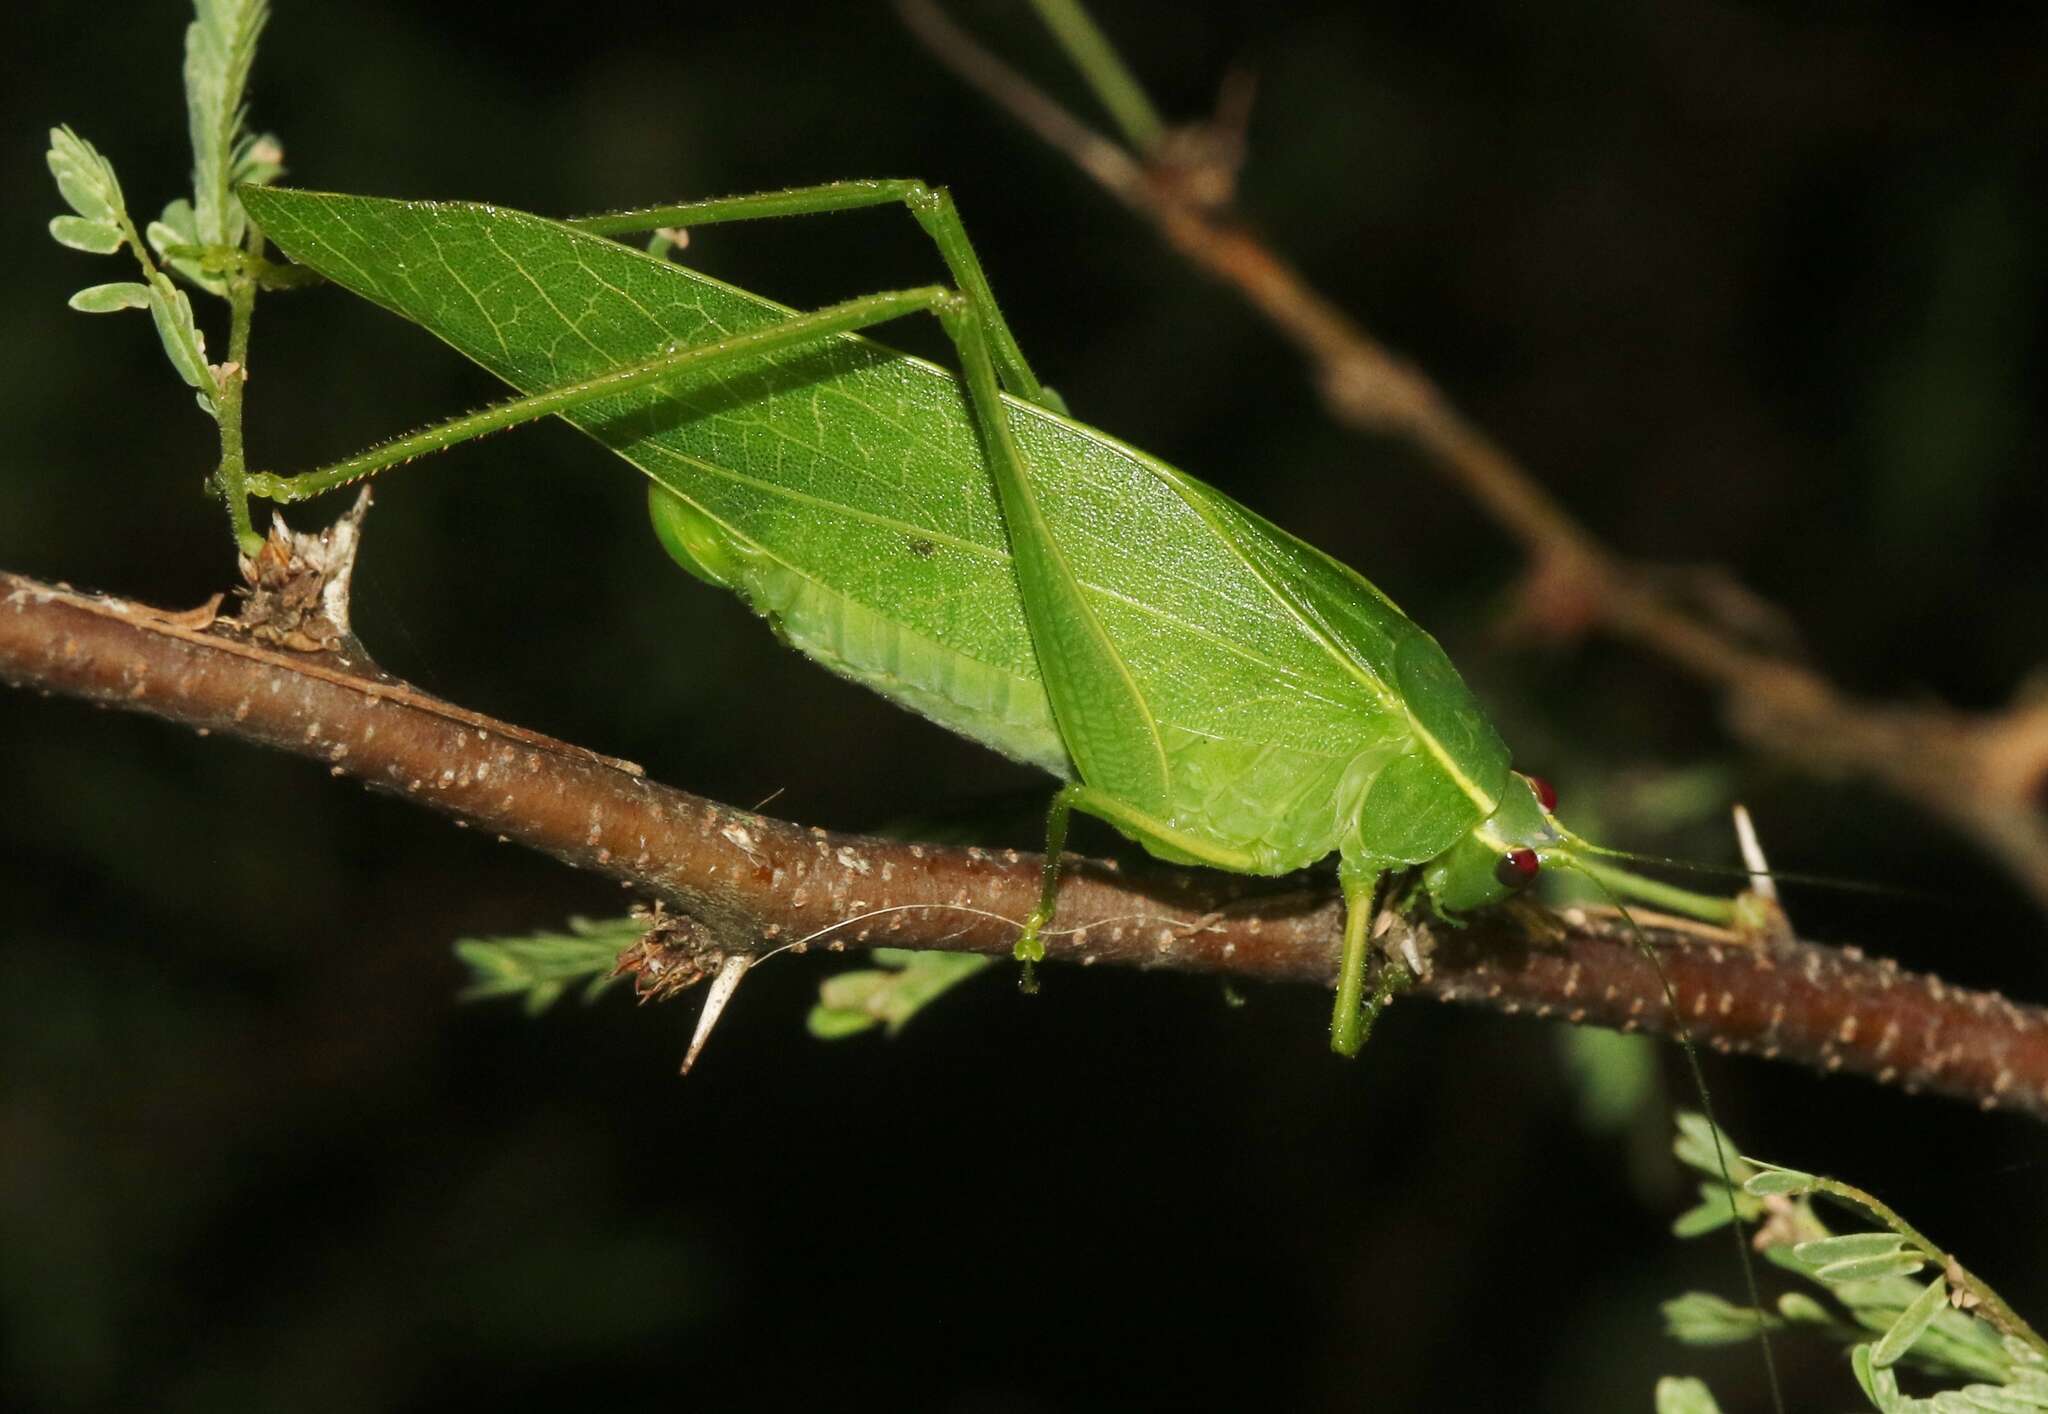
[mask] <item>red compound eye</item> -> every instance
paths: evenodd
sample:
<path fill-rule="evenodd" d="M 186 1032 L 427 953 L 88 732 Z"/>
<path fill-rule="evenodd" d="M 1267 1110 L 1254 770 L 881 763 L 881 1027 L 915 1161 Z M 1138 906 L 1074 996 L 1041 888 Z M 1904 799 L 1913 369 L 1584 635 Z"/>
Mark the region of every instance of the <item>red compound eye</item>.
<path fill-rule="evenodd" d="M 1499 857 L 1495 870 L 1497 880 L 1504 886 L 1510 888 L 1520 888 L 1532 880 L 1539 872 L 1540 861 L 1534 849 L 1520 848 L 1509 852 Z"/>
<path fill-rule="evenodd" d="M 1547 813 L 1554 813 L 1558 803 L 1557 791 L 1545 778 L 1531 774 L 1522 773 L 1534 792 L 1543 810 Z"/>

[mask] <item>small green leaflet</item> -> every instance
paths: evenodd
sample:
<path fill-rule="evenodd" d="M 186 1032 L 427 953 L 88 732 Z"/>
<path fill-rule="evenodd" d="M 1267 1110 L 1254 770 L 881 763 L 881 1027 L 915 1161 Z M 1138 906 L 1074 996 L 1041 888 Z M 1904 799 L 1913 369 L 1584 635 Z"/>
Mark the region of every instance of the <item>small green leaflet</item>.
<path fill-rule="evenodd" d="M 648 926 L 643 918 L 628 917 L 598 921 L 571 919 L 566 932 L 459 939 L 453 949 L 470 970 L 470 984 L 463 994 L 465 1000 L 520 996 L 529 1015 L 543 1012 L 572 987 L 582 983 L 586 1003 L 623 979 L 614 972 L 619 954 L 645 936 Z"/>
<path fill-rule="evenodd" d="M 983 955 L 879 948 L 872 953 L 878 968 L 843 973 L 827 979 L 821 987 L 820 1000 L 806 1019 L 811 1034 L 820 1039 L 839 1039 L 882 1025 L 893 1036 L 919 1011 L 946 991 L 989 966 L 994 959 Z"/>

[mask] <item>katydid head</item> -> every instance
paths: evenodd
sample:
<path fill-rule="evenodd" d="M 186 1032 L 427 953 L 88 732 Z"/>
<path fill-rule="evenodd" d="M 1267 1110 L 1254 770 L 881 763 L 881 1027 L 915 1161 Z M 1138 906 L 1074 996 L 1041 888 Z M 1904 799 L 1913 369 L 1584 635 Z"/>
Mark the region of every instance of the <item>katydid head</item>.
<path fill-rule="evenodd" d="M 1565 868 L 1592 880 L 1604 892 L 1705 921 L 1728 925 L 1737 920 L 1734 900 L 1697 893 L 1607 864 L 1608 858 L 1644 858 L 1597 845 L 1572 832 L 1554 815 L 1558 795 L 1544 778 L 1512 772 L 1496 810 L 1423 868 L 1424 889 L 1438 910 L 1455 915 L 1501 902 L 1527 887 L 1545 868 Z"/>
<path fill-rule="evenodd" d="M 1557 795 L 1543 779 L 1511 772 L 1497 809 L 1424 867 L 1424 887 L 1438 908 L 1451 913 L 1470 911 L 1506 900 L 1535 879 L 1545 863 L 1567 851 L 1570 836 L 1552 815 Z"/>

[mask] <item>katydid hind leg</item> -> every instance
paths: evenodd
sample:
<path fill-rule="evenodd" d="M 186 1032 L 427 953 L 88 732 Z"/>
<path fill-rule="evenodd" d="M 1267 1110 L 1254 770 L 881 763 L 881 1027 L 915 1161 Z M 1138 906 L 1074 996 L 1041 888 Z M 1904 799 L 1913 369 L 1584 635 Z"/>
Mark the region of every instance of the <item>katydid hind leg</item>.
<path fill-rule="evenodd" d="M 247 484 L 252 495 L 284 503 L 303 500 L 422 455 L 672 376 L 722 369 L 923 311 L 938 312 L 948 293 L 968 306 L 996 379 L 1010 394 L 1064 413 L 1064 404 L 1038 381 L 1002 315 L 977 254 L 948 192 L 914 180 L 843 182 L 634 210 L 564 223 L 597 234 L 615 234 L 663 225 L 699 224 L 838 212 L 895 203 L 905 204 L 936 245 L 957 287 L 952 293 L 932 287 L 857 298 L 793 317 L 769 329 L 664 351 L 576 384 L 512 399 L 475 413 L 447 420 L 370 449 L 353 458 L 295 476 L 255 473 Z"/>
<path fill-rule="evenodd" d="M 916 313 L 941 314 L 962 297 L 944 287 L 930 286 L 855 298 L 738 335 L 667 349 L 580 381 L 495 404 L 479 412 L 453 418 L 381 444 L 346 460 L 291 477 L 258 472 L 247 479 L 249 494 L 283 503 L 307 499 L 425 454 L 592 402 L 625 394 L 658 383 L 683 379 L 762 361 Z"/>
<path fill-rule="evenodd" d="M 904 205 L 936 246 L 956 286 L 977 309 L 986 332 L 989 352 L 1004 390 L 1014 395 L 1064 414 L 1064 401 L 1038 381 L 1003 315 L 982 265 L 949 191 L 911 178 L 840 181 L 773 191 L 691 201 L 575 219 L 565 223 L 594 234 L 615 235 L 650 229 L 847 212 L 894 204 Z"/>
<path fill-rule="evenodd" d="M 987 471 L 995 483 L 1028 631 L 1061 738 L 1082 781 L 1094 791 L 1142 812 L 1166 817 L 1170 767 L 1158 723 L 1117 643 L 1099 618 L 1049 520 L 1043 498 L 1010 423 L 1010 410 L 1001 399 L 980 310 L 970 299 L 940 310 L 940 318 L 960 355 L 969 406 L 979 430 Z"/>
<path fill-rule="evenodd" d="M 1041 879 L 1040 896 L 1013 947 L 1013 957 L 1028 965 L 1043 960 L 1045 953 L 1042 937 L 1043 931 L 1053 920 L 1065 841 L 1077 787 L 1068 785 L 1055 794 L 1048 812 L 1044 863 Z"/>

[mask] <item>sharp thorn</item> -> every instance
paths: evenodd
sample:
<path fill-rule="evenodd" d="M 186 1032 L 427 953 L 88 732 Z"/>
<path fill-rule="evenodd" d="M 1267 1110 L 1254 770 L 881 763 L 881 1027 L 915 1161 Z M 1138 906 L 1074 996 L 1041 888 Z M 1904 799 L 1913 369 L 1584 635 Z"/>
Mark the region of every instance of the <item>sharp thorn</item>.
<path fill-rule="evenodd" d="M 1775 903 L 1779 897 L 1752 818 L 1745 805 L 1737 803 L 1732 807 L 1734 828 L 1745 866 L 1750 872 L 1750 887 L 1753 892 Z"/>
<path fill-rule="evenodd" d="M 726 1007 L 755 959 L 749 953 L 734 953 L 725 959 L 709 985 L 693 1036 L 680 1068 L 681 1076 L 689 1074 Z"/>

